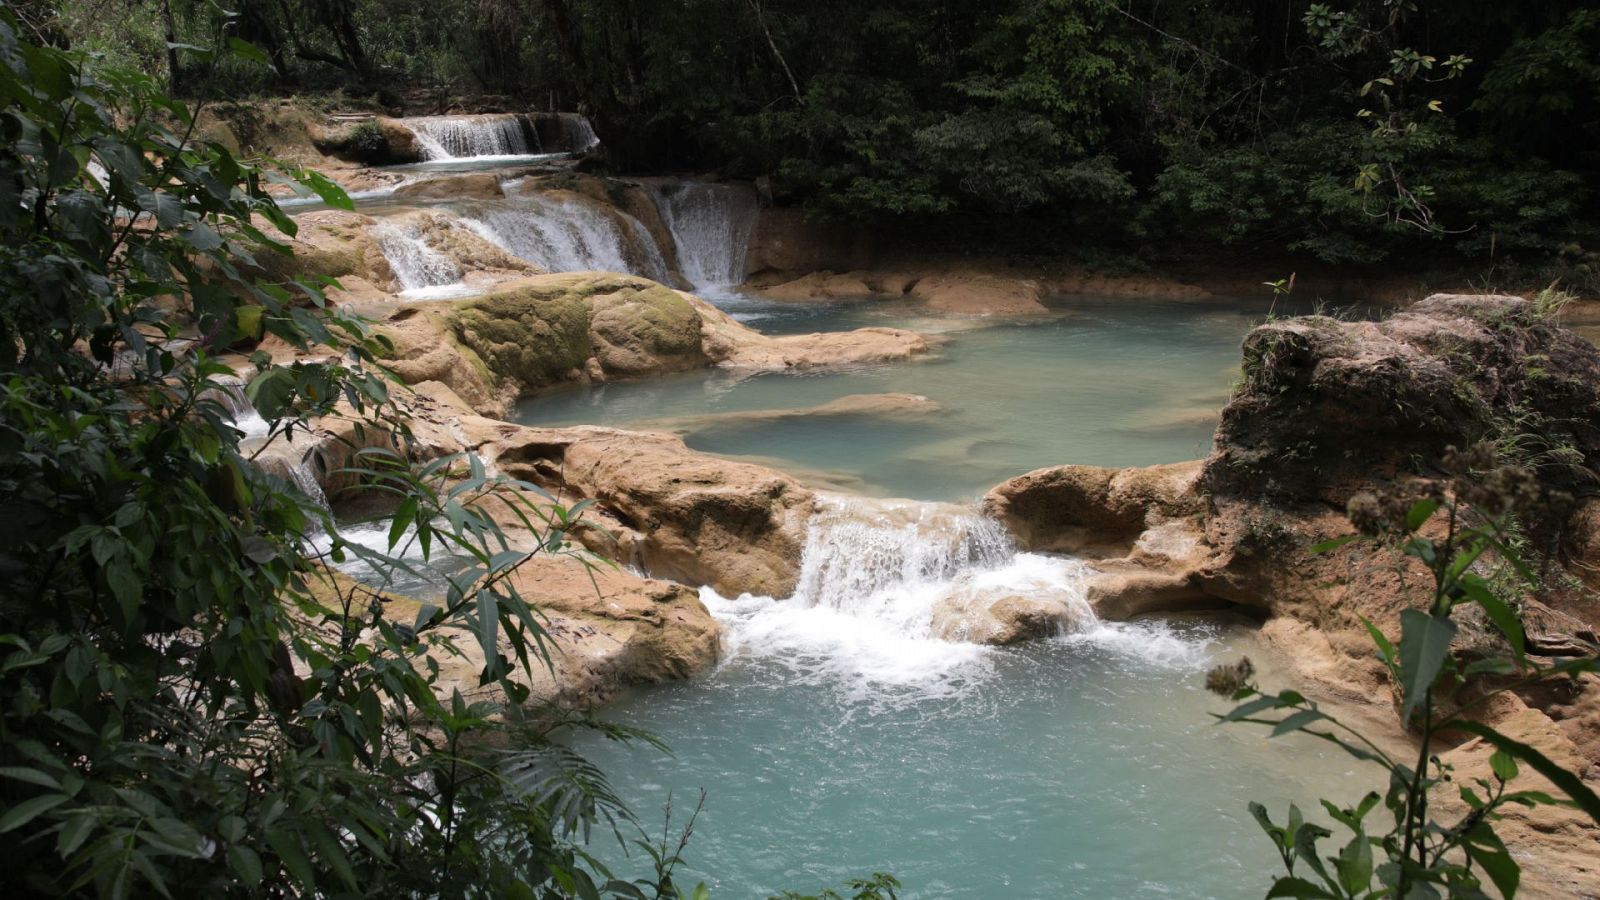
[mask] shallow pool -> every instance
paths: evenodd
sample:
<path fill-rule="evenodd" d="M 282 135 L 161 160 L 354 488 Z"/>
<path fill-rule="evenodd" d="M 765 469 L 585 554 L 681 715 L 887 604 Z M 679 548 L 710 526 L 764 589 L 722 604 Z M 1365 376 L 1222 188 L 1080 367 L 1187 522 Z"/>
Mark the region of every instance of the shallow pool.
<path fill-rule="evenodd" d="M 931 317 L 902 303 L 865 302 L 815 305 L 722 301 L 752 326 L 777 335 L 890 324 L 937 335 L 943 342 L 927 360 L 840 372 L 750 375 L 719 370 L 560 390 L 524 402 L 515 413 L 519 422 L 543 425 L 592 424 L 679 429 L 690 447 L 712 453 L 760 458 L 832 486 L 882 496 L 953 500 L 972 498 L 1010 477 L 1035 468 L 1065 463 L 1123 466 L 1176 462 L 1206 455 L 1217 417 L 1238 374 L 1240 340 L 1267 313 L 1267 303 L 1076 299 L 1059 304 L 1052 316 L 1021 320 Z M 717 422 L 716 414 L 813 407 L 849 395 L 905 392 L 931 398 L 939 411 L 917 416 L 838 415 L 761 420 L 735 416 Z"/>

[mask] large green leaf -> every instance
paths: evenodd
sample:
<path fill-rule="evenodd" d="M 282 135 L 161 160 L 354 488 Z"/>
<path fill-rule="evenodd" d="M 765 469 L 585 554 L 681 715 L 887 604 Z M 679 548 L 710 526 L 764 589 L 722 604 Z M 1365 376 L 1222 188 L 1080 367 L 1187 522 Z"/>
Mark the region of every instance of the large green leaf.
<path fill-rule="evenodd" d="M 1476 722 L 1464 721 L 1453 724 L 1460 729 L 1484 738 L 1497 748 L 1525 762 L 1563 791 L 1596 822 L 1600 824 L 1600 798 L 1573 773 L 1559 766 L 1535 748 L 1504 735 L 1489 726 Z"/>
<path fill-rule="evenodd" d="M 1416 610 L 1405 610 L 1401 615 L 1402 637 L 1398 650 L 1403 698 L 1402 720 L 1409 721 L 1413 712 L 1426 698 L 1448 655 L 1449 648 L 1457 632 L 1457 625 L 1446 615 L 1432 615 Z"/>

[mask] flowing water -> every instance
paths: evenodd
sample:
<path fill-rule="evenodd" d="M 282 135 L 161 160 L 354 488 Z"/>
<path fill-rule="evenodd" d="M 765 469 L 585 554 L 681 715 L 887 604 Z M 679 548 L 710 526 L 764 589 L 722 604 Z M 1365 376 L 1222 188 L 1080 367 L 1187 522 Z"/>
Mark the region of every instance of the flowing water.
<path fill-rule="evenodd" d="M 672 233 L 681 274 L 703 295 L 725 295 L 745 279 L 745 262 L 757 214 L 756 195 L 749 186 L 688 182 L 674 182 L 657 189 L 657 205 L 663 220 Z"/>
<path fill-rule="evenodd" d="M 1273 685 L 1270 663 L 1246 626 L 1206 620 L 1099 623 L 1086 600 L 1086 567 L 1072 558 L 1016 552 L 1004 534 L 966 505 L 984 490 L 1029 468 L 1071 462 L 1118 466 L 1172 462 L 1202 456 L 1238 368 L 1238 341 L 1268 311 L 1263 304 L 1075 299 L 1034 320 L 934 317 L 904 302 L 773 304 L 738 295 L 754 210 L 753 196 L 721 185 L 692 185 L 655 195 L 675 246 L 664 253 L 632 217 L 546 196 L 448 207 L 483 238 L 553 271 L 609 269 L 660 277 L 671 267 L 741 321 L 781 335 L 889 324 L 937 335 L 942 342 L 928 361 L 823 373 L 753 375 L 714 371 L 558 391 L 522 404 L 519 421 L 668 428 L 702 451 L 755 458 L 848 493 L 825 495 L 808 529 L 797 588 L 791 597 L 724 597 L 704 588 L 701 599 L 724 627 L 722 664 L 697 680 L 634 691 L 604 711 L 607 717 L 655 732 L 673 754 L 592 738 L 576 742 L 655 832 L 669 799 L 680 827 L 702 788 L 708 792 L 678 882 L 709 881 L 717 897 L 761 897 L 789 888 L 810 891 L 882 869 L 903 879 L 906 897 L 1246 898 L 1263 894 L 1278 860 L 1244 806 L 1259 799 L 1280 815 L 1289 799 L 1312 811 L 1319 796 L 1349 802 L 1372 785 L 1372 772 L 1318 743 L 1294 737 L 1271 740 L 1253 726 L 1216 727 L 1208 714 L 1226 707 L 1200 688 L 1207 667 L 1248 651 Z M 1012 595 L 1059 607 L 1060 634 L 1016 649 L 965 644 L 948 622 Z M 417 236 L 394 224 L 378 238 L 409 294 L 453 290 L 460 277 Z M 804 411 L 854 394 L 919 394 L 938 407 L 885 415 Z M 396 589 L 425 597 L 460 560 L 436 560 Z M 647 874 L 645 859 L 599 842 L 590 847 L 625 877 Z M 351 539 L 376 548 L 387 541 L 382 523 L 346 527 Z M 376 577 L 353 561 L 351 575 Z"/>
<path fill-rule="evenodd" d="M 633 273 L 664 282 L 668 277 L 666 263 L 659 248 L 640 221 L 618 210 L 612 210 L 576 200 L 532 194 L 515 199 L 484 205 L 467 212 L 466 224 L 476 233 L 510 253 L 551 272 L 606 271 Z"/>
<path fill-rule="evenodd" d="M 529 155 L 541 150 L 536 130 L 523 117 L 515 115 L 471 115 L 408 118 L 402 121 L 415 135 L 427 160 L 440 160 L 467 157 L 507 157 Z"/>
<path fill-rule="evenodd" d="M 1207 714 L 1226 705 L 1202 691 L 1203 672 L 1215 661 L 1256 649 L 1243 629 L 1213 622 L 1098 623 L 1082 599 L 1084 568 L 1074 560 L 1013 552 L 991 524 L 941 505 L 829 498 L 810 529 L 797 594 L 787 599 L 701 595 L 725 629 L 721 666 L 697 681 L 637 691 L 606 710 L 607 717 L 652 731 L 671 747 L 671 756 L 595 738 L 577 742 L 655 833 L 669 800 L 680 827 L 702 789 L 708 792 L 678 881 L 708 880 L 715 896 L 764 897 L 783 889 L 812 890 L 876 871 L 892 871 L 906 884 L 906 897 L 1236 898 L 1263 895 L 1277 858 L 1244 807 L 1250 798 L 1267 803 L 1279 816 L 1290 798 L 1313 807 L 1319 795 L 1346 802 L 1360 795 L 1371 776 L 1347 758 L 1305 739 L 1268 739 L 1254 726 L 1216 726 Z M 937 639 L 927 627 L 933 609 L 946 597 L 972 592 L 1057 597 L 1074 613 L 1065 634 L 1021 648 L 989 648 Z M 604 844 L 591 848 L 628 876 L 648 872 L 645 861 Z"/>
<path fill-rule="evenodd" d="M 716 370 L 563 390 L 526 401 L 516 413 L 519 421 L 540 425 L 589 424 L 655 427 L 681 431 L 690 447 L 708 452 L 764 459 L 825 483 L 872 494 L 932 500 L 968 500 L 1007 478 L 1035 468 L 1067 462 L 1112 466 L 1157 464 L 1199 458 L 1208 452 L 1216 418 L 1238 373 L 1240 339 L 1267 310 L 1263 303 L 1064 300 L 1053 316 L 1030 320 L 931 318 L 898 304 L 879 301 L 827 305 L 763 304 L 748 300 L 733 308 L 754 326 L 772 333 L 805 333 L 880 324 L 941 333 L 944 342 L 927 361 L 816 374 L 749 374 Z M 835 415 L 761 417 L 749 413 L 816 407 L 849 395 L 907 393 L 934 400 L 940 411 L 913 416 Z"/>

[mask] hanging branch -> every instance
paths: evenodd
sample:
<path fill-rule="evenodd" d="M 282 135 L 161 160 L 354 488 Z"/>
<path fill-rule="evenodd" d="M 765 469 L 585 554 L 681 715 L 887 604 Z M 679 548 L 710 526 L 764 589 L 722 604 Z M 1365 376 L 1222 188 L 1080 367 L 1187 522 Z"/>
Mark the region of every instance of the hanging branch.
<path fill-rule="evenodd" d="M 804 106 L 804 101 L 797 80 L 790 67 L 778 47 L 766 22 L 762 5 L 756 0 L 747 0 L 747 4 L 751 9 L 773 55 L 783 70 L 791 86 L 792 91 L 797 104 Z"/>

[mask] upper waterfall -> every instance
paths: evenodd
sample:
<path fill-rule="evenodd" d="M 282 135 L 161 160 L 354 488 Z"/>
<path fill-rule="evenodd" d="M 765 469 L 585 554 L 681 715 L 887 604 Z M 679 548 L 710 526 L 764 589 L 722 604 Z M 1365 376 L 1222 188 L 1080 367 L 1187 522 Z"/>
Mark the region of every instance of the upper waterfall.
<path fill-rule="evenodd" d="M 756 195 L 750 186 L 696 182 L 677 182 L 660 187 L 656 193 L 657 205 L 663 220 L 671 232 L 676 248 L 679 270 L 695 288 L 701 290 L 731 287 L 744 281 L 747 254 L 757 215 Z"/>
<path fill-rule="evenodd" d="M 439 160 L 469 157 L 525 155 L 540 152 L 540 141 L 536 130 L 524 116 L 505 114 L 421 117 L 403 120 L 415 135 L 426 159 Z"/>

